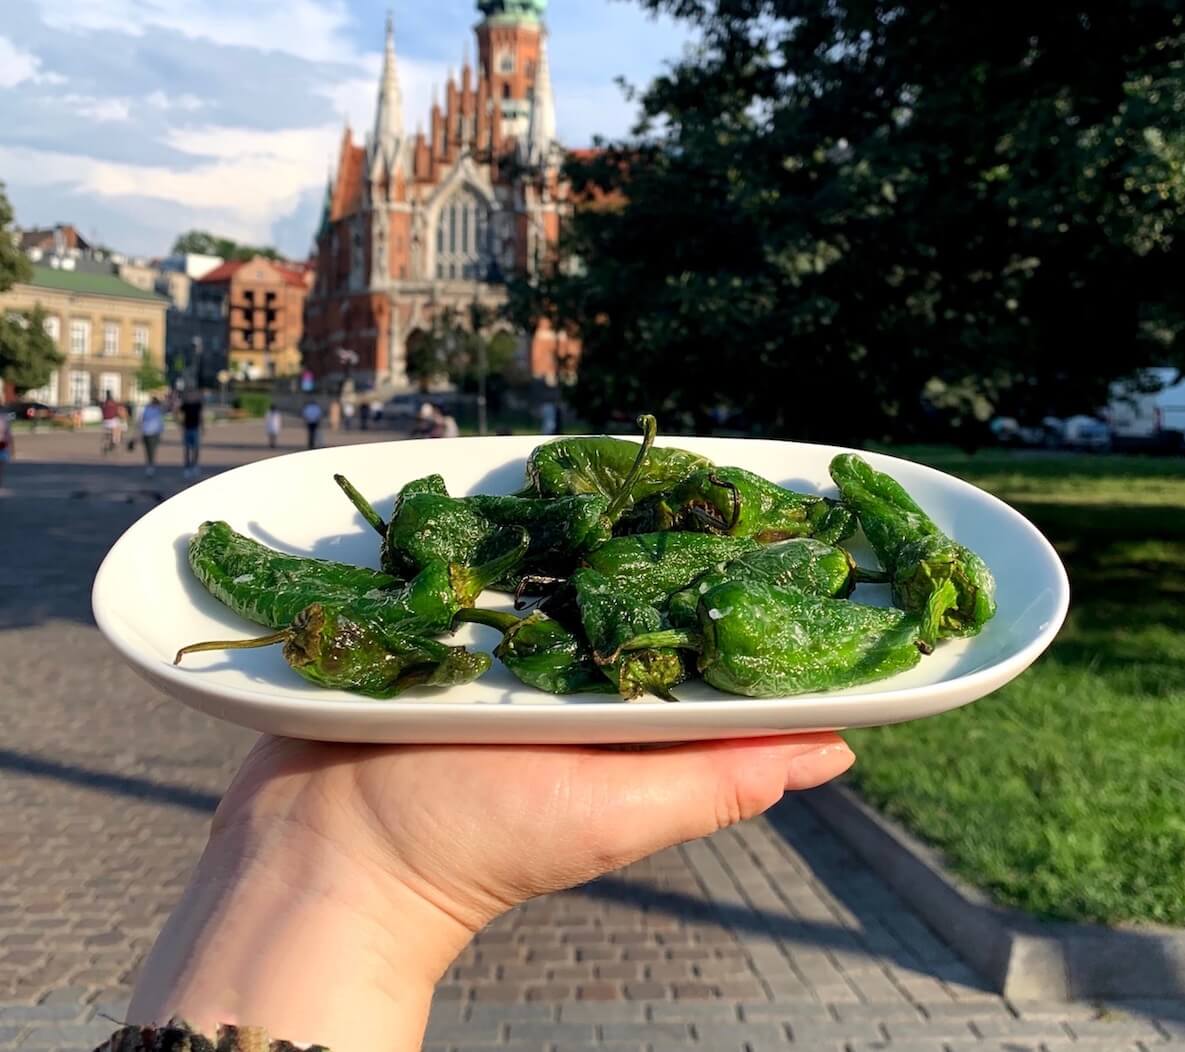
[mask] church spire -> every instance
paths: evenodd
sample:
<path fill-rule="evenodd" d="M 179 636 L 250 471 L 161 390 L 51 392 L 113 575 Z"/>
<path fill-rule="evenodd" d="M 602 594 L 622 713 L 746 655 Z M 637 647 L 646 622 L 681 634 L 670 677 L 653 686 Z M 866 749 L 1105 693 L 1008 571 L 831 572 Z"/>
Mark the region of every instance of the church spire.
<path fill-rule="evenodd" d="M 556 114 L 550 77 L 546 34 L 540 36 L 537 70 L 532 93 L 527 139 L 526 153 L 528 162 L 540 166 L 545 166 L 549 163 L 556 140 Z"/>
<path fill-rule="evenodd" d="M 388 13 L 386 21 L 385 47 L 372 144 L 373 152 L 372 165 L 381 158 L 393 167 L 396 154 L 403 138 L 402 99 L 398 76 L 394 44 L 392 15 Z"/>

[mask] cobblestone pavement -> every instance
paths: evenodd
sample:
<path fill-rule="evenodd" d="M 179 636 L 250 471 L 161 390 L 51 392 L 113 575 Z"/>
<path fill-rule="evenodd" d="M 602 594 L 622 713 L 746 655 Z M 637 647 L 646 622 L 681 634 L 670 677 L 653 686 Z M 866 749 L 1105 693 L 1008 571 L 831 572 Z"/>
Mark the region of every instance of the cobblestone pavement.
<path fill-rule="evenodd" d="M 986 991 L 968 968 L 796 800 L 789 798 L 766 818 L 659 855 L 573 892 L 530 902 L 484 932 L 440 985 L 425 1048 L 437 1052 L 562 1052 L 579 1049 L 655 1052 L 687 1048 L 764 1052 L 771 1049 L 1051 1052 L 1058 1049 L 1145 1050 L 1185 1043 L 1185 1006 L 1178 1004 L 1077 1005 L 1008 1003 Z M 251 737 L 158 696 L 117 659 L 92 626 L 88 603 L 89 583 L 104 552 L 121 530 L 181 482 L 164 471 L 146 488 L 141 470 L 113 465 L 70 466 L 81 436 L 28 437 L 0 503 L 0 895 L 0 1050 L 87 1049 L 107 1035 L 124 1011 L 136 970 L 200 851 L 209 816 Z M 241 460 L 252 456 L 252 435 L 227 430 Z"/>

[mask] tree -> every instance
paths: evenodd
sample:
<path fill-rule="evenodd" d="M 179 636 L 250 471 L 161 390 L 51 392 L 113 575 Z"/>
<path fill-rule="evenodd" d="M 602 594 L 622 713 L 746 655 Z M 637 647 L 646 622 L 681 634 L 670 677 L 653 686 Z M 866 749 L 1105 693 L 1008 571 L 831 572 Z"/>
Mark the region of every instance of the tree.
<path fill-rule="evenodd" d="M 238 243 L 231 239 L 210 234 L 206 231 L 192 230 L 177 237 L 172 247 L 172 254 L 198 254 L 218 256 L 228 260 L 243 261 L 259 255 L 269 259 L 278 259 L 282 258 L 277 250 L 271 246 L 257 247 Z"/>
<path fill-rule="evenodd" d="M 39 306 L 30 311 L 14 311 L 0 317 L 0 380 L 7 381 L 20 393 L 45 385 L 62 359 L 45 331 L 45 313 Z M 29 280 L 32 274 L 31 267 L 14 242 L 9 229 L 13 218 L 11 207 L 0 183 L 0 292 L 6 291 L 18 282 Z"/>
<path fill-rule="evenodd" d="M 410 379 L 422 386 L 434 381 L 447 380 L 466 390 L 472 391 L 477 387 L 483 348 L 485 353 L 485 370 L 488 378 L 497 377 L 502 386 L 524 382 L 526 378 L 518 363 L 518 341 L 514 334 L 504 329 L 488 330 L 497 321 L 493 313 L 475 303 L 464 314 L 450 307 L 436 313 L 429 330 L 415 330 L 407 340 L 407 372 Z"/>
<path fill-rule="evenodd" d="M 985 5 L 926 0 L 641 0 L 644 7 L 691 22 L 700 44 L 643 92 L 641 121 L 631 138 L 566 166 L 577 207 L 562 242 L 562 267 L 513 289 L 512 314 L 525 327 L 541 316 L 579 330 L 584 351 L 573 403 L 592 419 L 648 407 L 704 425 L 722 403 L 771 432 L 837 440 L 920 433 L 934 416 L 971 422 L 997 411 L 1022 415 L 1087 411 L 1104 401 L 1108 381 L 1142 364 L 1182 362 L 1185 344 L 1180 278 L 1185 268 L 1185 21 L 1175 0 Z"/>
<path fill-rule="evenodd" d="M 46 312 L 39 305 L 31 310 L 11 313 L 0 320 L 0 376 L 14 387 L 18 394 L 43 386 L 48 383 L 54 371 L 64 360 L 45 330 Z"/>
<path fill-rule="evenodd" d="M 151 359 L 145 359 L 138 368 L 136 374 L 136 380 L 138 388 L 141 392 L 147 393 L 165 387 L 167 383 L 167 379 L 163 371 Z"/>
<path fill-rule="evenodd" d="M 0 181 L 0 292 L 6 291 L 15 283 L 28 280 L 32 273 L 30 264 L 18 247 L 13 237 L 10 228 L 13 221 L 13 212 L 4 190 L 4 184 Z"/>

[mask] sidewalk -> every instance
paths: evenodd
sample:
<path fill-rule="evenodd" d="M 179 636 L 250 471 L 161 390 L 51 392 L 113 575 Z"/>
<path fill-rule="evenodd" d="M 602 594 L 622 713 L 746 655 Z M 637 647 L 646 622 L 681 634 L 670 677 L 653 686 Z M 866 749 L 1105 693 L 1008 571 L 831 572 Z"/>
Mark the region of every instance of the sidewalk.
<path fill-rule="evenodd" d="M 1148 1051 L 1185 1035 L 1180 1005 L 1142 1005 L 1104 1016 L 1092 1005 L 1011 1005 L 981 988 L 974 974 L 793 797 L 762 819 L 665 853 L 577 890 L 531 902 L 484 931 L 439 987 L 426 1048 L 436 1052 L 707 1049 L 866 1052 L 879 1049 L 1017 1052 L 1074 1049 Z M 88 586 L 101 558 L 118 533 L 156 502 L 137 467 L 88 468 L 63 461 L 72 450 L 45 446 L 47 464 L 30 464 L 36 439 L 26 440 L 8 485 L 17 495 L 0 500 L 0 551 L 6 552 L 4 587 L 0 591 L 0 864 L 0 1050 L 86 1049 L 108 1034 L 122 1015 L 136 970 L 200 851 L 209 817 L 252 735 L 212 721 L 155 693 L 118 660 L 90 622 Z M 155 480 L 167 492 L 181 483 L 179 469 Z M 227 442 L 248 444 L 228 428 Z"/>

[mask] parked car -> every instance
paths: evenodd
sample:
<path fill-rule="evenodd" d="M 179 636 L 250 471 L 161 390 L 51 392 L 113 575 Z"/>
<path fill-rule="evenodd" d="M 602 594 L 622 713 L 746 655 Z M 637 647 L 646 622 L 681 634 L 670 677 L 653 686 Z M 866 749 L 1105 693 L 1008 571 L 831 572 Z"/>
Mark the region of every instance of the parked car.
<path fill-rule="evenodd" d="M 34 401 L 20 400 L 5 407 L 5 411 L 9 413 L 16 420 L 34 421 L 51 419 L 54 414 L 54 408 L 44 403 Z"/>
<path fill-rule="evenodd" d="M 1069 417 L 1062 422 L 1060 443 L 1064 448 L 1102 452 L 1108 451 L 1111 447 L 1112 439 L 1111 431 L 1107 424 L 1095 417 L 1080 414 Z"/>
<path fill-rule="evenodd" d="M 1173 367 L 1157 367 L 1143 370 L 1136 380 L 1119 381 L 1111 386 L 1111 399 L 1104 412 L 1113 434 L 1115 448 L 1168 452 L 1185 452 L 1185 378 Z"/>
<path fill-rule="evenodd" d="M 1039 447 L 1047 444 L 1047 432 L 1042 426 L 1024 426 L 1013 417 L 997 417 L 990 422 L 989 429 L 999 445 L 1019 447 Z"/>

